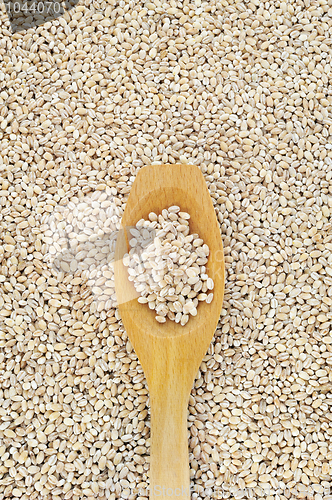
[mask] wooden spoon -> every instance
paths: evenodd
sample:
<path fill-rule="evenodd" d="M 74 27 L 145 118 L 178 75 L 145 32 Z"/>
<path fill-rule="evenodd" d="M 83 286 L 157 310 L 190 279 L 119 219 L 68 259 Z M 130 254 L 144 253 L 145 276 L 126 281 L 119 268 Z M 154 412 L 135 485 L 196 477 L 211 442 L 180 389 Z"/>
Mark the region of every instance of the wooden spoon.
<path fill-rule="evenodd" d="M 221 312 L 224 290 L 224 261 L 221 235 L 214 209 L 203 175 L 197 166 L 173 164 L 144 166 L 138 173 L 130 193 L 122 220 L 122 228 L 134 227 L 140 218 L 147 219 L 150 212 L 161 213 L 162 209 L 177 205 L 191 215 L 189 231 L 197 233 L 211 249 L 206 271 L 214 281 L 214 297 L 212 303 L 201 302 L 198 306 L 198 315 L 191 317 L 186 325 L 182 326 L 168 319 L 165 324 L 159 324 L 155 319 L 155 311 L 150 310 L 147 305 L 138 303 L 133 283 L 128 280 L 127 268 L 122 263 L 122 257 L 128 250 L 128 240 L 125 229 L 119 233 L 115 255 L 115 285 L 118 304 L 123 323 L 129 338 L 137 354 L 145 374 L 150 393 L 151 425 L 150 500 L 173 499 L 190 500 L 190 490 L 187 417 L 187 410 L 190 393 L 200 365 L 214 334 Z"/>

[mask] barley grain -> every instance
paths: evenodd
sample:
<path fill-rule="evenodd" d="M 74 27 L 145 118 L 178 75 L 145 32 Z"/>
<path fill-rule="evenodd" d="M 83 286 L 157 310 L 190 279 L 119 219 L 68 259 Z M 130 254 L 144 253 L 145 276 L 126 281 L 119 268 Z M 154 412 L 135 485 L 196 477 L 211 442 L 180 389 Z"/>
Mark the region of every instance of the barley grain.
<path fill-rule="evenodd" d="M 134 229 L 129 230 L 132 236 L 129 241 L 130 249 L 129 253 L 124 255 L 123 260 L 124 265 L 128 267 L 128 279 L 133 282 L 136 290 L 142 296 L 138 299 L 140 303 L 148 303 L 150 309 L 156 310 L 156 320 L 160 323 L 166 323 L 166 318 L 179 322 L 183 326 L 189 321 L 189 315 L 197 316 L 198 292 L 204 287 L 202 279 L 206 279 L 206 287 L 212 290 L 214 286 L 213 280 L 205 274 L 206 267 L 198 265 L 197 251 L 201 250 L 206 256 L 203 263 L 206 264 L 209 253 L 209 247 L 195 234 L 187 234 L 187 240 L 183 237 L 182 232 L 189 233 L 189 223 L 190 215 L 185 212 L 181 212 L 179 206 L 172 206 L 163 210 L 159 216 L 153 213 L 149 214 L 147 222 L 140 220 Z M 200 301 L 212 301 L 213 293 L 205 297 L 200 293 Z M 182 214 L 184 223 L 180 225 L 177 213 Z M 157 218 L 158 222 L 150 220 Z M 183 313 L 180 318 L 179 313 Z"/>
<path fill-rule="evenodd" d="M 222 2 L 212 1 L 136 3 L 107 1 L 96 7 L 87 0 L 54 20 L 27 31 L 11 33 L 4 5 L 1 12 L 0 129 L 0 400 L 0 495 L 5 498 L 72 498 L 130 498 L 130 490 L 148 487 L 149 457 L 148 390 L 141 368 L 124 330 L 114 300 L 111 264 L 98 242 L 118 223 L 138 168 L 150 163 L 186 163 L 199 165 L 206 180 L 222 232 L 226 267 L 226 287 L 223 309 L 216 334 L 197 375 L 189 401 L 190 463 L 194 499 L 211 499 L 208 488 L 222 489 L 222 498 L 237 498 L 240 489 L 270 500 L 285 496 L 322 498 L 331 481 L 331 439 L 329 409 L 331 405 L 331 204 L 331 130 L 330 47 L 331 13 L 326 2 Z M 181 322 L 184 302 L 173 301 L 175 321 Z M 70 252 L 63 253 L 65 242 L 59 234 L 74 223 L 66 239 Z M 209 300 L 208 284 L 198 291 L 197 300 Z M 119 212 L 108 214 L 107 200 L 112 200 Z M 64 221 L 55 219 L 60 207 L 68 212 Z M 185 216 L 178 210 L 179 221 L 185 231 Z M 64 267 L 54 265 L 57 257 Z M 156 213 L 149 220 L 159 222 Z M 176 296 L 183 290 L 176 284 Z"/>

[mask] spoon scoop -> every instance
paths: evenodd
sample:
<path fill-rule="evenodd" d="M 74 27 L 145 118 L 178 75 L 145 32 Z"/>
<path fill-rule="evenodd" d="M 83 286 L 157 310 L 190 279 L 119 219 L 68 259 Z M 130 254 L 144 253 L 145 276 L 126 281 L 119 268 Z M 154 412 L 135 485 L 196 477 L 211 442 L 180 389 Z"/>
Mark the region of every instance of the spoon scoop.
<path fill-rule="evenodd" d="M 133 184 L 122 219 L 123 231 L 119 232 L 115 254 L 115 285 L 118 305 L 124 326 L 145 373 L 150 395 L 151 419 L 150 500 L 169 500 L 173 499 L 190 500 L 189 456 L 188 449 L 187 410 L 191 390 L 200 365 L 212 339 L 217 326 L 221 311 L 224 292 L 224 258 L 220 229 L 204 177 L 197 166 L 180 164 L 152 165 L 141 168 Z M 214 297 L 211 303 L 199 302 L 197 315 L 189 318 L 188 323 L 184 326 L 169 320 L 162 324 L 155 321 L 155 313 L 145 304 L 138 303 L 133 283 L 128 280 L 128 268 L 123 265 L 122 258 L 129 250 L 126 228 L 134 227 L 141 218 L 147 219 L 150 212 L 160 214 L 162 210 L 176 204 L 184 211 L 190 214 L 190 233 L 197 233 L 209 247 L 210 253 L 207 265 L 207 273 L 214 281 Z"/>

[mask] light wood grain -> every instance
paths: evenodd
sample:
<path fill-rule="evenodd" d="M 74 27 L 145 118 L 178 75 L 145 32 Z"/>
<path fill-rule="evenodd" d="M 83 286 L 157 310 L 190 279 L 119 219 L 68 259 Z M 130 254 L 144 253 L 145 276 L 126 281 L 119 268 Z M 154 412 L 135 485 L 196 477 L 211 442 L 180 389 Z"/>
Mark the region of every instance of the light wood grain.
<path fill-rule="evenodd" d="M 129 338 L 138 356 L 146 377 L 150 394 L 151 414 L 151 454 L 150 477 L 150 500 L 190 499 L 189 484 L 187 409 L 190 392 L 197 372 L 214 334 L 220 315 L 224 291 L 224 263 L 222 242 L 219 227 L 211 199 L 202 173 L 197 166 L 185 165 L 154 165 L 144 167 L 139 171 L 131 190 L 126 206 L 122 221 L 123 228 L 134 226 L 140 218 L 147 218 L 151 211 L 159 214 L 163 209 L 176 204 L 191 215 L 190 224 L 190 232 L 197 232 L 211 250 L 207 267 L 209 276 L 215 281 L 214 298 L 211 304 L 199 303 L 197 316 L 191 317 L 184 327 L 169 320 L 160 325 L 155 319 L 155 313 L 145 305 L 137 302 L 137 294 L 132 283 L 128 279 L 127 269 L 122 263 L 122 256 L 129 250 L 125 231 L 120 232 L 116 245 L 115 284 L 120 313 Z"/>

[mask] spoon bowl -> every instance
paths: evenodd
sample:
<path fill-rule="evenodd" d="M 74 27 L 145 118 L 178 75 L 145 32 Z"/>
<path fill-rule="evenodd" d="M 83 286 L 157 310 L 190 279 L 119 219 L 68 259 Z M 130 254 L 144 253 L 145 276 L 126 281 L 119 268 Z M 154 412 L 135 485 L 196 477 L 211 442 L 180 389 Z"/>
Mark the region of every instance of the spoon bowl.
<path fill-rule="evenodd" d="M 130 193 L 122 219 L 122 230 L 119 234 L 115 252 L 115 285 L 118 305 L 124 326 L 144 371 L 150 393 L 151 421 L 150 500 L 179 498 L 183 500 L 190 500 L 187 423 L 187 408 L 191 389 L 197 372 L 214 334 L 221 312 L 224 290 L 224 259 L 220 229 L 204 177 L 197 166 L 172 164 L 144 166 L 138 173 Z M 134 226 L 142 218 L 147 219 L 150 212 L 160 214 L 162 210 L 176 204 L 184 211 L 189 213 L 190 233 L 197 233 L 209 247 L 210 253 L 206 267 L 207 273 L 214 281 L 214 296 L 211 303 L 199 302 L 197 309 L 197 315 L 189 319 L 188 323 L 184 326 L 169 320 L 162 324 L 158 323 L 155 318 L 155 311 L 150 310 L 148 306 L 137 301 L 138 294 L 135 289 L 133 283 L 128 280 L 128 269 L 123 265 L 122 258 L 129 251 L 128 229 Z"/>

